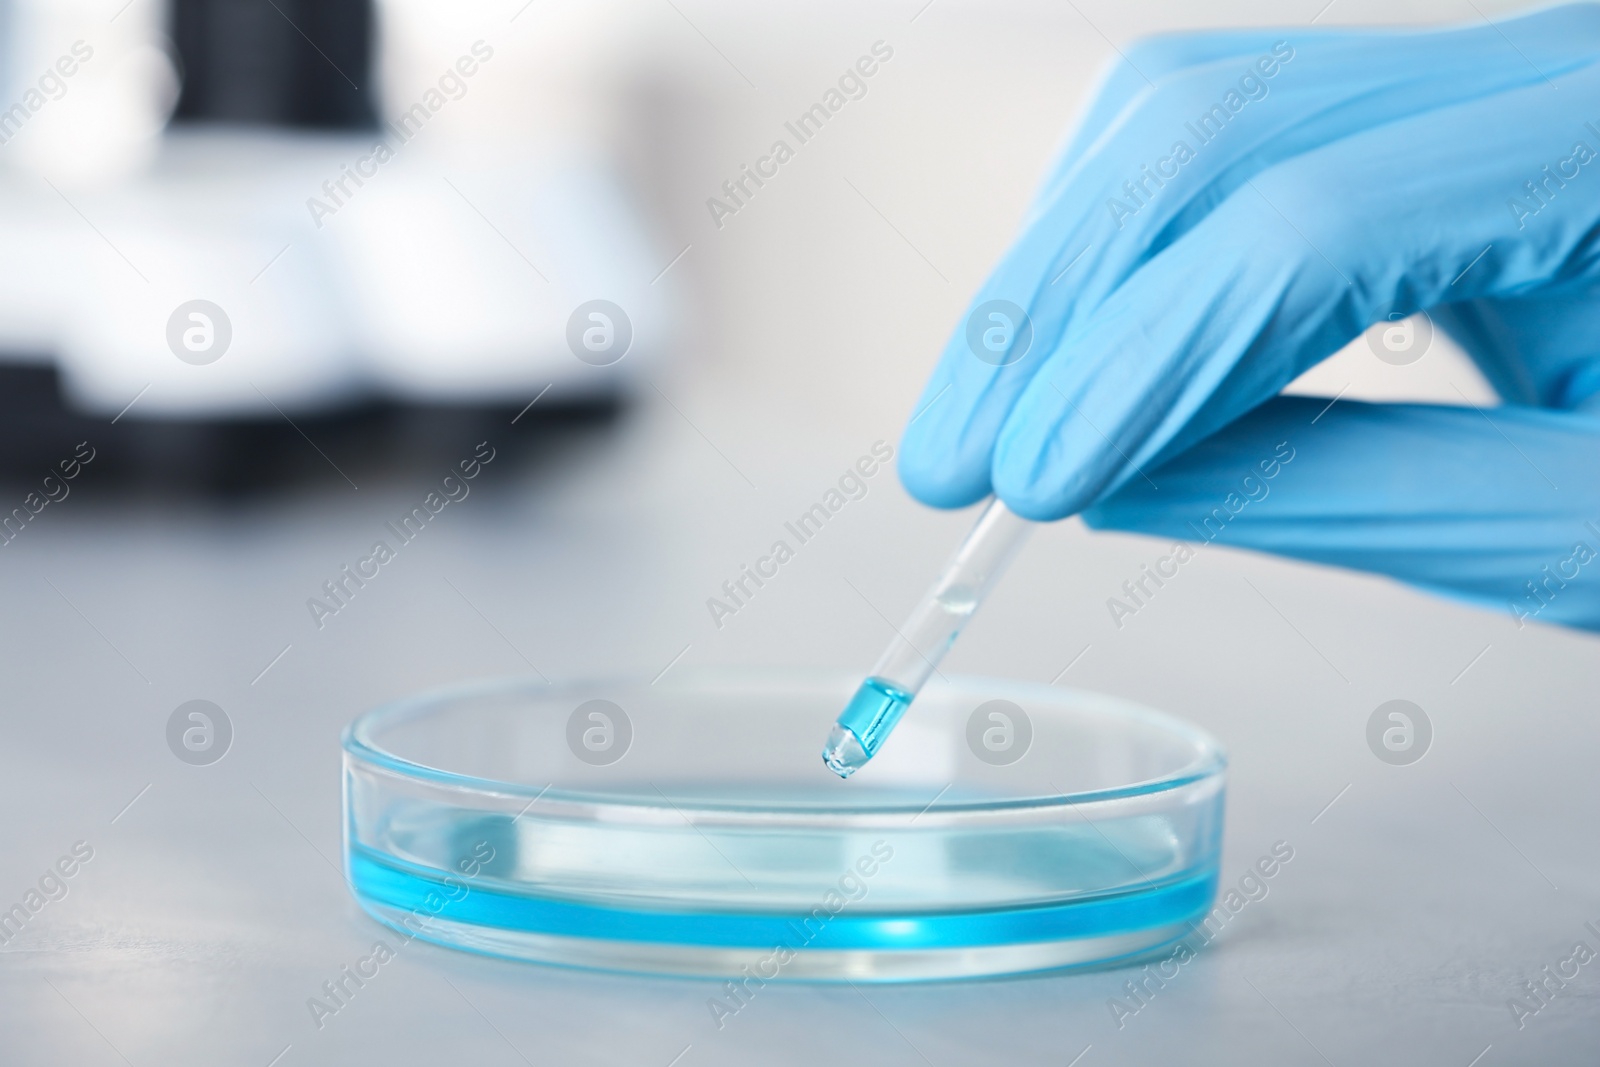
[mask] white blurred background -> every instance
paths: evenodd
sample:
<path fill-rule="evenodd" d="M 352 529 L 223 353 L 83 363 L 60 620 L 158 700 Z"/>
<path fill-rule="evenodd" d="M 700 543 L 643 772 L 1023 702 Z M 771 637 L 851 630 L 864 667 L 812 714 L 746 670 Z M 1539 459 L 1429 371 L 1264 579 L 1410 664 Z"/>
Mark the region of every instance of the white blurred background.
<path fill-rule="evenodd" d="M 761 366 L 776 342 L 809 339 L 804 366 L 851 347 L 813 334 L 834 320 L 801 298 L 756 315 L 729 314 L 791 291 L 816 255 L 840 290 L 883 307 L 870 372 L 913 383 L 965 297 L 1001 248 L 1042 163 L 1101 67 L 1127 13 L 1080 14 L 1068 8 L 940 4 L 940 22 L 965 25 L 959 74 L 926 75 L 947 57 L 924 51 L 920 18 L 900 28 L 883 8 L 838 6 L 684 9 L 609 1 L 585 5 L 344 0 L 321 4 L 246 0 L 6 0 L 0 133 L 0 360 L 58 367 L 63 400 L 81 414 L 184 420 L 339 410 L 373 400 L 504 405 L 552 386 L 550 400 L 615 396 L 670 347 L 674 324 L 729 331 L 746 318 L 760 340 L 724 336 L 740 367 Z M 736 218 L 716 219 L 703 203 L 756 157 L 876 39 L 901 50 L 851 107 Z M 1308 376 L 1305 389 L 1357 396 L 1458 396 L 1440 377 L 1447 368 L 1479 400 L 1487 392 L 1444 341 L 1430 369 L 1391 373 L 1358 352 Z M 607 375 L 573 359 L 564 335 L 571 310 L 594 297 L 617 302 L 634 322 L 633 358 Z M 197 298 L 220 306 L 232 329 L 228 355 L 201 371 L 172 358 L 166 324 L 177 307 Z M 882 270 L 842 241 L 843 233 L 896 244 L 923 263 L 924 274 Z"/>
<path fill-rule="evenodd" d="M 63 397 L 76 412 L 114 417 L 138 397 L 130 419 L 196 419 L 336 410 L 376 399 L 423 403 L 506 404 L 552 386 L 550 400 L 611 395 L 665 347 L 670 284 L 651 285 L 663 266 L 618 169 L 619 87 L 629 45 L 613 11 L 558 15 L 501 5 L 235 0 L 12 0 L 7 18 L 6 112 L 0 114 L 5 177 L 0 201 L 0 347 L 10 359 L 47 360 L 60 369 Z M 564 335 L 573 308 L 598 297 L 628 309 L 633 335 L 629 363 L 608 376 L 573 358 Z M 167 321 L 177 307 L 194 298 L 212 301 L 232 327 L 228 351 L 200 370 L 172 357 Z"/>

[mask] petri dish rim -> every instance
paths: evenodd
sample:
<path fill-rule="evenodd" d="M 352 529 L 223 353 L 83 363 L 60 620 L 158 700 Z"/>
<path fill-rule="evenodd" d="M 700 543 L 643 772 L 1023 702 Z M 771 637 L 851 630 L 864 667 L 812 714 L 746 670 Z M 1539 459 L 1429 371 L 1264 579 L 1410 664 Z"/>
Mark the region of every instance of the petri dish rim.
<path fill-rule="evenodd" d="M 547 803 L 616 811 L 630 811 L 787 821 L 818 816 L 894 816 L 914 812 L 942 815 L 1040 811 L 1156 795 L 1224 774 L 1228 763 L 1225 750 L 1209 733 L 1181 719 L 1135 702 L 1087 690 L 1014 682 L 995 690 L 1027 693 L 1048 687 L 1058 699 L 1074 700 L 1079 707 L 1138 720 L 1184 740 L 1195 750 L 1189 763 L 1165 775 L 1112 788 L 991 800 L 936 802 L 925 807 L 912 803 L 766 805 L 737 802 L 658 803 L 622 794 L 534 785 L 459 773 L 400 756 L 383 748 L 371 735 L 384 728 L 409 722 L 443 706 L 500 693 L 531 690 L 543 697 L 649 682 L 641 673 L 600 678 L 575 678 L 551 684 L 517 674 L 449 684 L 380 705 L 359 715 L 341 733 L 343 752 L 389 773 L 454 788 L 511 797 L 536 797 Z M 756 688 L 787 680 L 814 687 L 824 676 L 812 671 L 779 672 L 768 669 L 699 668 L 683 671 L 667 688 L 688 691 L 742 682 Z"/>

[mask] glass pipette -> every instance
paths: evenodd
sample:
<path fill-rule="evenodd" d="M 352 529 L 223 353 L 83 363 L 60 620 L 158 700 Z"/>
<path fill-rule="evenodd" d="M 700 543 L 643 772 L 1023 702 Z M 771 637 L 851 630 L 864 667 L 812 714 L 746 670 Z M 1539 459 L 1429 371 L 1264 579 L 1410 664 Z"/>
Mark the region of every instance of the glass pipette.
<path fill-rule="evenodd" d="M 987 505 L 974 527 L 836 721 L 822 754 L 826 766 L 845 779 L 873 758 L 977 608 L 1021 546 L 1034 524 L 1016 515 L 996 498 Z"/>

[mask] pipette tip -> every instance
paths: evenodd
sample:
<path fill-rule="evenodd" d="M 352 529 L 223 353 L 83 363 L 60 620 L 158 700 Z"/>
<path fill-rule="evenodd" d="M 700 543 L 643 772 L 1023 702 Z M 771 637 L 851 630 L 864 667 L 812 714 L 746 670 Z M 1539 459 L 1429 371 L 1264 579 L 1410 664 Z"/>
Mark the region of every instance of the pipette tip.
<path fill-rule="evenodd" d="M 845 709 L 839 716 L 824 749 L 823 758 L 828 767 L 842 778 L 846 778 L 861 768 L 875 755 L 887 736 L 912 702 L 913 696 L 882 677 L 869 677 L 860 686 Z"/>
<path fill-rule="evenodd" d="M 841 778 L 848 778 L 868 762 L 870 757 L 854 733 L 846 727 L 836 724 L 831 730 L 822 754 L 823 761 L 829 769 Z"/>

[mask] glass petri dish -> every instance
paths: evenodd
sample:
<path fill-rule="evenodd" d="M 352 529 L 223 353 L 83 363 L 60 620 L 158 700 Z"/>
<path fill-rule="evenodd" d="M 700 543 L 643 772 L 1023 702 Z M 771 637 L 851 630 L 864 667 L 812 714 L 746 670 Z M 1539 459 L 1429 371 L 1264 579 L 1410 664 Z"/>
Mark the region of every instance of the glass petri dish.
<path fill-rule="evenodd" d="M 769 980 L 905 981 L 1003 975 L 1125 962 L 1155 953 L 1188 933 L 1214 901 L 1223 822 L 1225 757 L 1211 737 L 1173 718 L 1111 697 L 1044 686 L 966 678 L 928 688 L 876 760 L 845 782 L 821 764 L 820 743 L 859 678 L 810 674 L 682 671 L 656 684 L 640 679 L 556 687 L 529 680 L 483 681 L 405 700 L 361 715 L 344 734 L 345 861 L 348 884 L 362 908 L 406 937 L 523 960 L 627 971 Z"/>

